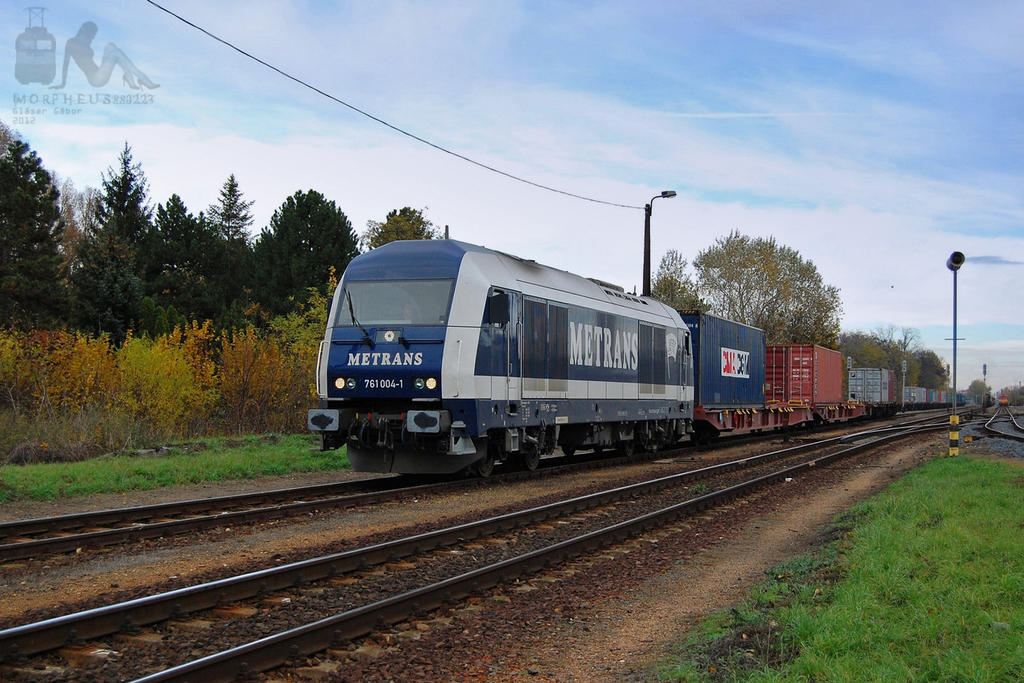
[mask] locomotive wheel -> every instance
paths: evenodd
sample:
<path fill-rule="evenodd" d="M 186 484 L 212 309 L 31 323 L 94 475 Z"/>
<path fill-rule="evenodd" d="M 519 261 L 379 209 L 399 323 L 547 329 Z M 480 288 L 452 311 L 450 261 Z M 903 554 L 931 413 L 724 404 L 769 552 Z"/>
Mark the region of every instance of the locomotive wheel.
<path fill-rule="evenodd" d="M 633 455 L 635 448 L 635 442 L 632 440 L 624 440 L 617 443 L 617 449 L 620 455 L 627 457 L 629 457 Z"/>
<path fill-rule="evenodd" d="M 469 467 L 471 472 L 471 473 L 481 478 L 488 478 L 493 472 L 496 461 L 493 455 L 489 453 Z"/>
<path fill-rule="evenodd" d="M 523 470 L 532 471 L 536 470 L 539 464 L 540 456 L 539 451 L 535 450 L 521 452 L 518 459 Z"/>
<path fill-rule="evenodd" d="M 573 456 L 576 451 L 576 445 L 570 445 L 566 444 L 561 446 L 561 450 L 565 456 L 569 457 Z"/>

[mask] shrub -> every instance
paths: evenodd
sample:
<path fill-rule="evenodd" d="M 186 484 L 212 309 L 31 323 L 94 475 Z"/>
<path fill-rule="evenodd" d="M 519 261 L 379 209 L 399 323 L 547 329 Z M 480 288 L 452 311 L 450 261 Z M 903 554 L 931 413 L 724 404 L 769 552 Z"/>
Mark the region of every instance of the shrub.
<path fill-rule="evenodd" d="M 187 434 L 206 424 L 208 415 L 215 398 L 212 390 L 203 386 L 205 378 L 197 377 L 180 340 L 166 336 L 153 340 L 129 337 L 116 355 L 120 382 L 112 403 L 115 410 L 131 418 L 142 433 L 157 438 L 170 438 Z"/>

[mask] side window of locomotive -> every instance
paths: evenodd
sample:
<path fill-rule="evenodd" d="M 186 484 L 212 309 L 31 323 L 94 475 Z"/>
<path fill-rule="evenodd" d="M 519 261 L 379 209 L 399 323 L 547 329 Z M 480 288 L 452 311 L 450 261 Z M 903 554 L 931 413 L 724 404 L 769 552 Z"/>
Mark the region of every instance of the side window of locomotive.
<path fill-rule="evenodd" d="M 639 382 L 643 385 L 648 385 L 652 384 L 652 365 L 653 343 L 653 334 L 654 330 L 650 325 L 640 324 L 639 329 L 638 356 L 638 374 Z"/>
<path fill-rule="evenodd" d="M 668 368 L 667 357 L 666 330 L 662 328 L 654 328 L 653 333 L 652 380 L 654 384 L 666 385 Z"/>
<path fill-rule="evenodd" d="M 666 333 L 664 328 L 641 324 L 639 328 L 639 380 L 641 384 L 660 385 L 666 384 L 668 366 L 667 362 Z"/>
<path fill-rule="evenodd" d="M 542 378 L 547 377 L 548 335 L 548 307 L 546 302 L 530 300 L 524 300 L 524 307 L 523 372 L 523 377 Z"/>
<path fill-rule="evenodd" d="M 551 304 L 548 308 L 548 321 L 549 325 L 548 336 L 550 343 L 548 358 L 549 370 L 549 377 L 553 379 L 568 379 L 569 354 L 568 329 L 568 308 Z"/>
<path fill-rule="evenodd" d="M 508 292 L 502 290 L 494 289 L 489 294 L 487 302 L 487 319 L 490 324 L 500 326 L 507 325 L 511 318 L 511 298 Z"/>

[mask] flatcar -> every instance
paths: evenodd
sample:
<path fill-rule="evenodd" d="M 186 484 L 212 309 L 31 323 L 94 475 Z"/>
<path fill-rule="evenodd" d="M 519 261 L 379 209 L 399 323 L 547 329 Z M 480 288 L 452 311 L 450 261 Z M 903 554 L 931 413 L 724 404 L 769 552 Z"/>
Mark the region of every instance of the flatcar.
<path fill-rule="evenodd" d="M 379 472 L 489 474 L 497 462 L 532 470 L 555 446 L 570 454 L 580 448 L 654 449 L 673 443 L 692 431 L 694 400 L 693 353 L 689 331 L 676 311 L 653 299 L 631 295 L 617 287 L 486 248 L 454 240 L 395 241 L 353 258 L 334 293 L 317 364 L 319 407 L 308 412 L 308 429 L 320 433 L 324 450 L 345 445 L 353 470 Z"/>
<path fill-rule="evenodd" d="M 767 344 L 765 332 L 761 329 L 696 310 L 680 310 L 680 315 L 689 328 L 693 340 L 696 383 L 693 441 L 708 443 L 722 435 L 783 430 L 849 420 L 865 416 L 864 404 L 842 401 L 842 359 L 838 351 L 810 344 Z"/>

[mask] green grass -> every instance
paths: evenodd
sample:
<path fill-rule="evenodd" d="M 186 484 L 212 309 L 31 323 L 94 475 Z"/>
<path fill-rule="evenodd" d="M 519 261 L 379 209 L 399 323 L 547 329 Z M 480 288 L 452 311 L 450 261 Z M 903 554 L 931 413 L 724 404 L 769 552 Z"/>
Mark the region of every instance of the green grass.
<path fill-rule="evenodd" d="M 743 604 L 711 618 L 657 668 L 660 680 L 840 681 L 881 680 L 1011 681 L 1024 679 L 1024 472 L 1015 466 L 966 458 L 943 458 L 910 473 L 879 496 L 853 510 L 837 523 L 833 542 L 820 551 L 773 569 L 770 576 Z"/>
<path fill-rule="evenodd" d="M 121 492 L 293 473 L 323 471 L 345 468 L 349 465 L 344 449 L 322 452 L 318 451 L 318 437 L 307 435 L 243 437 L 238 439 L 218 438 L 173 446 L 156 455 L 110 455 L 78 462 L 0 466 L 0 502 L 34 499 L 47 500 L 98 493 Z"/>

